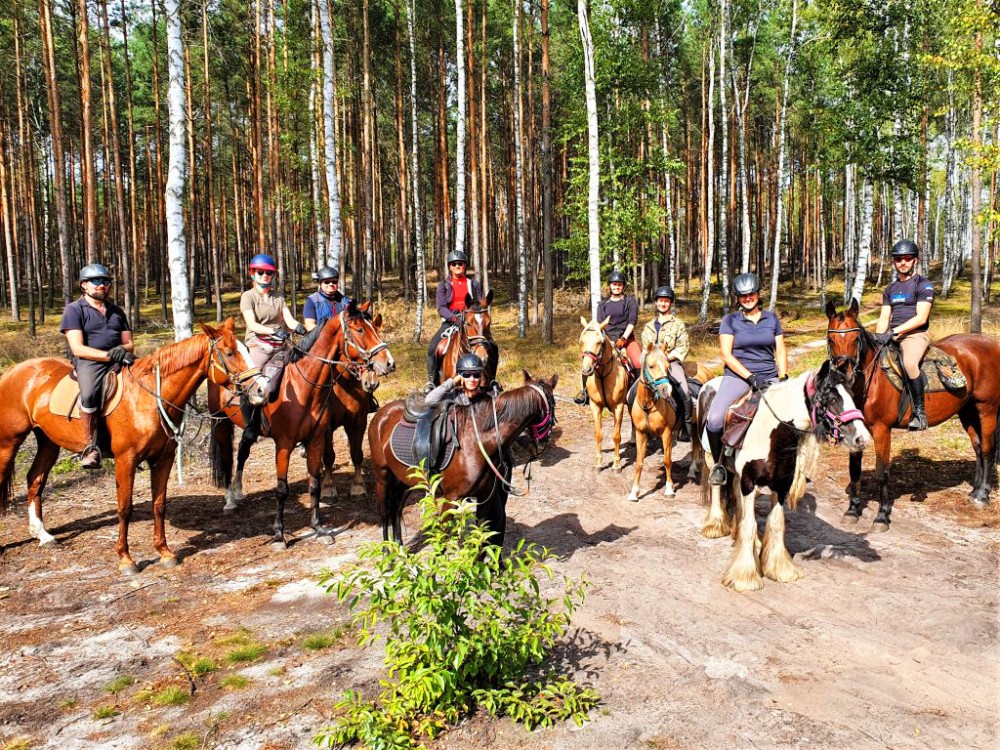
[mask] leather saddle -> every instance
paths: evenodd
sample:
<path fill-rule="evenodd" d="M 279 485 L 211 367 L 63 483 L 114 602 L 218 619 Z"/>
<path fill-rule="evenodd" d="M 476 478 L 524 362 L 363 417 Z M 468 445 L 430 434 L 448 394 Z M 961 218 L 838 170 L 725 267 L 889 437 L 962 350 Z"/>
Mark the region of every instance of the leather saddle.
<path fill-rule="evenodd" d="M 961 371 L 956 360 L 950 354 L 932 345 L 927 351 L 921 363 L 921 373 L 924 380 L 926 392 L 954 391 L 961 390 L 967 386 L 967 379 Z M 908 393 L 908 388 L 905 388 L 906 378 L 898 345 L 894 345 L 883 347 L 880 361 L 880 365 L 892 385 L 903 394 Z"/>
<path fill-rule="evenodd" d="M 763 393 L 759 391 L 750 391 L 731 405 L 727 411 L 723 437 L 723 444 L 737 450 L 741 448 L 746 434 L 758 410 Z"/>
<path fill-rule="evenodd" d="M 417 466 L 423 461 L 428 474 L 447 467 L 457 447 L 453 411 L 454 403 L 449 401 L 430 406 L 426 404 L 421 394 L 411 393 L 404 402 L 403 418 L 394 428 L 390 441 L 393 453 L 400 462 L 410 466 Z"/>
<path fill-rule="evenodd" d="M 80 394 L 76 371 L 74 369 L 57 383 L 50 396 L 49 403 L 49 412 L 55 415 L 64 416 L 68 419 L 80 419 L 79 398 Z M 120 402 L 123 394 L 122 373 L 120 365 L 115 365 L 106 375 L 103 385 L 103 400 L 104 406 L 102 414 L 106 416 L 113 412 Z"/>
<path fill-rule="evenodd" d="M 444 356 L 450 346 L 452 337 L 458 333 L 459 329 L 458 325 L 451 325 L 446 328 L 442 334 L 435 351 L 436 356 L 439 362 Z"/>

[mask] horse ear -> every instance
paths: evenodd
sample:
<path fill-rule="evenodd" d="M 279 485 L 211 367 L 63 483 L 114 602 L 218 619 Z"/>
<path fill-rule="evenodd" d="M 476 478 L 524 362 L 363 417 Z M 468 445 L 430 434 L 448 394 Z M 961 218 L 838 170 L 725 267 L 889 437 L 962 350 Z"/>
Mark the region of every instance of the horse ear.
<path fill-rule="evenodd" d="M 487 293 L 487 294 L 485 298 L 487 307 L 491 305 L 493 300 L 493 291 L 491 288 Z"/>
<path fill-rule="evenodd" d="M 589 321 L 583 316 L 581 316 L 580 319 L 581 324 L 586 328 L 589 324 Z"/>
<path fill-rule="evenodd" d="M 381 313 L 378 313 L 371 322 L 376 329 L 380 329 L 383 322 L 383 318 Z"/>
<path fill-rule="evenodd" d="M 829 374 L 831 366 L 830 359 L 824 361 L 821 367 L 817 376 L 817 380 L 821 381 L 826 379 Z"/>
<path fill-rule="evenodd" d="M 832 300 L 829 300 L 825 307 L 825 312 L 828 318 L 828 319 L 832 319 L 836 314 L 836 306 Z"/>
<path fill-rule="evenodd" d="M 558 373 L 554 373 L 549 380 L 550 389 L 554 390 L 558 382 L 559 378 Z"/>
<path fill-rule="evenodd" d="M 204 333 L 206 333 L 209 337 L 213 339 L 218 338 L 219 334 L 218 330 L 207 324 L 203 322 L 200 325 Z"/>
<path fill-rule="evenodd" d="M 601 322 L 599 328 L 603 331 L 607 325 L 608 325 L 610 320 L 610 316 L 608 316 Z"/>
<path fill-rule="evenodd" d="M 345 309 L 347 313 L 348 317 L 352 317 L 357 314 L 358 306 L 355 300 L 351 299 Z"/>
<path fill-rule="evenodd" d="M 848 312 L 852 314 L 853 316 L 857 316 L 859 309 L 859 303 L 857 299 L 852 297 L 851 303 L 849 309 L 848 307 Z"/>
<path fill-rule="evenodd" d="M 467 293 L 465 300 L 465 306 L 467 310 L 473 307 L 476 301 L 472 296 L 471 293 Z"/>
<path fill-rule="evenodd" d="M 522 369 L 522 372 L 524 380 L 524 385 L 528 385 L 533 380 L 530 374 L 526 369 Z"/>
<path fill-rule="evenodd" d="M 365 302 L 357 305 L 357 310 L 363 313 L 367 313 L 372 304 L 371 300 L 366 300 Z"/>

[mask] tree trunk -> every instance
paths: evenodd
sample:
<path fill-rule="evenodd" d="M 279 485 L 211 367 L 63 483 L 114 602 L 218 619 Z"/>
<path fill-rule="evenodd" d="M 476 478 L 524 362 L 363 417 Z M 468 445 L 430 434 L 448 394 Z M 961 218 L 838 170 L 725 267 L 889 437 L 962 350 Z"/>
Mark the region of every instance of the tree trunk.
<path fill-rule="evenodd" d="M 872 233 L 873 203 L 873 187 L 871 182 L 866 176 L 863 183 L 862 192 L 862 223 L 857 256 L 854 280 L 851 297 L 861 303 L 870 262 Z"/>
<path fill-rule="evenodd" d="M 516 219 L 518 274 L 518 338 L 525 338 L 527 330 L 527 272 L 525 243 L 522 147 L 522 100 L 520 76 L 520 54 L 519 31 L 521 16 L 521 0 L 516 0 L 513 15 L 514 96 L 515 100 L 513 108 L 514 120 Z"/>
<path fill-rule="evenodd" d="M 728 314 L 729 308 L 728 230 L 730 213 L 728 208 L 730 204 L 729 165 L 729 121 L 726 94 L 727 85 L 725 52 L 728 45 L 727 28 L 728 4 L 727 0 L 721 0 L 720 15 L 719 64 L 719 90 L 720 110 L 722 121 L 722 146 L 720 164 L 720 203 L 722 207 L 722 218 L 719 229 L 719 270 L 722 292 L 722 315 Z"/>
<path fill-rule="evenodd" d="M 97 250 L 98 238 L 97 214 L 96 179 L 94 168 L 94 161 L 91 126 L 92 114 L 92 98 L 90 81 L 89 26 L 87 6 L 86 0 L 77 0 L 78 42 L 80 76 L 82 172 L 84 207 L 85 241 L 84 247 L 87 264 L 97 262 L 98 258 Z"/>
<path fill-rule="evenodd" d="M 411 134 L 411 187 L 413 206 L 413 218 L 416 248 L 416 279 L 417 285 L 416 316 L 413 343 L 419 342 L 422 332 L 424 309 L 426 302 L 426 282 L 422 219 L 420 204 L 420 184 L 417 93 L 415 40 L 413 19 L 415 0 L 408 0 L 407 16 L 410 58 L 410 96 L 412 129 Z"/>
<path fill-rule="evenodd" d="M 463 13 L 463 0 L 455 0 L 456 24 L 456 46 L 457 98 L 458 113 L 456 124 L 456 210 L 455 251 L 464 252 L 465 243 L 466 207 L 466 163 L 465 159 L 466 113 L 466 80 Z"/>
<path fill-rule="evenodd" d="M 601 290 L 600 243 L 599 212 L 600 165 L 593 38 L 591 34 L 586 0 L 578 0 L 578 21 L 583 46 L 586 101 L 588 124 L 589 181 L 588 186 L 588 239 L 589 249 L 591 318 L 596 317 Z"/>
<path fill-rule="evenodd" d="M 541 0 L 542 59 L 541 63 L 542 83 L 542 238 L 544 285 L 543 341 L 550 344 L 554 341 L 553 275 L 552 250 L 552 188 L 553 172 L 552 168 L 550 62 L 549 0 Z"/>
<path fill-rule="evenodd" d="M 972 225 L 971 230 L 971 298 L 970 333 L 982 333 L 982 314 L 981 239 L 982 233 L 979 225 L 980 217 L 981 187 L 981 172 L 979 160 L 981 156 L 982 86 L 981 74 L 982 36 L 981 28 L 977 28 L 975 33 L 974 50 L 974 75 L 972 121 L 972 158 L 971 169 L 972 173 L 971 200 Z M 981 2 L 976 2 L 977 10 L 981 10 Z"/>
<path fill-rule="evenodd" d="M 702 288 L 701 303 L 698 320 L 699 324 L 706 324 L 708 316 L 708 308 L 711 289 L 711 274 L 715 252 L 714 189 L 714 138 L 715 134 L 714 113 L 715 63 L 714 46 L 710 40 L 708 44 L 708 92 L 705 113 L 707 120 L 707 143 L 705 163 L 705 192 L 703 199 L 705 221 L 704 258 L 702 273 Z"/>
<path fill-rule="evenodd" d="M 336 269 L 340 269 L 342 248 L 339 188 L 337 174 L 337 141 L 335 135 L 334 104 L 335 95 L 333 34 L 330 8 L 328 0 L 317 0 L 320 4 L 319 11 L 323 49 L 323 109 L 325 140 L 325 158 L 329 222 L 326 264 Z"/>

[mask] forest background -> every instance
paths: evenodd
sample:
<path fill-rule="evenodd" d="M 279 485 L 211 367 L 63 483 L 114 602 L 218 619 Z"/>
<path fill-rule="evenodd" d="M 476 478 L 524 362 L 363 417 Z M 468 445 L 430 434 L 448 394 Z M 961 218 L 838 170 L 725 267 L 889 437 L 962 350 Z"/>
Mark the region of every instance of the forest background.
<path fill-rule="evenodd" d="M 464 249 L 484 284 L 516 307 L 519 337 L 553 338 L 553 288 L 586 289 L 593 308 L 607 270 L 623 268 L 643 301 L 662 282 L 695 299 L 699 323 L 728 308 L 731 276 L 747 269 L 762 274 L 772 308 L 787 289 L 839 303 L 889 281 L 886 252 L 901 236 L 917 239 L 944 297 L 964 274 L 972 331 L 980 328 L 981 303 L 989 301 L 1000 252 L 997 172 L 1000 167 L 1000 14 L 986 0 L 716 0 L 611 0 L 595 3 L 393 0 L 234 2 L 230 0 L 0 0 L 0 303 L 30 336 L 76 294 L 78 267 L 99 260 L 114 269 L 116 295 L 137 328 L 173 327 L 175 338 L 189 335 L 193 319 L 220 318 L 246 280 L 248 259 L 260 251 L 277 257 L 284 291 L 294 311 L 314 287 L 307 274 L 321 264 L 338 266 L 352 296 L 405 301 L 414 341 L 422 334 L 428 291 L 451 249 Z"/>

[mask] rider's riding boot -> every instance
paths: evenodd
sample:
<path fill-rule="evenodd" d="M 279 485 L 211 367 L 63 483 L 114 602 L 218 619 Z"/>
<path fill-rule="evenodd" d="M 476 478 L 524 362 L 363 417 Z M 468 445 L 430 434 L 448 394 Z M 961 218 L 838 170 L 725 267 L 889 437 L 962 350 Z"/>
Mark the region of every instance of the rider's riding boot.
<path fill-rule="evenodd" d="M 243 417 L 244 425 L 244 436 L 249 440 L 254 441 L 259 437 L 260 415 L 260 408 L 251 405 L 247 399 L 243 398 L 240 404 L 241 413 Z"/>
<path fill-rule="evenodd" d="M 100 450 L 98 446 L 98 435 L 99 415 L 95 412 L 87 413 L 81 412 L 80 417 L 84 432 L 88 439 L 88 445 L 81 454 L 79 466 L 84 469 L 100 469 L 102 458 Z"/>
<path fill-rule="evenodd" d="M 918 431 L 927 430 L 928 424 L 925 409 L 925 390 L 923 380 L 920 377 L 908 380 L 913 398 L 912 418 L 908 425 L 908 429 L 912 431 Z"/>
<path fill-rule="evenodd" d="M 589 398 L 586 387 L 587 375 L 582 375 L 582 391 L 572 400 L 579 405 L 585 405 L 589 403 Z"/>
<path fill-rule="evenodd" d="M 686 395 L 683 391 L 678 391 L 678 396 L 677 400 L 678 408 L 678 412 L 677 416 L 683 420 L 677 438 L 679 442 L 690 442 L 694 431 L 691 420 L 692 418 L 692 405 L 690 397 Z"/>
<path fill-rule="evenodd" d="M 714 462 L 714 466 L 709 477 L 709 484 L 720 486 L 726 484 L 727 474 L 722 462 L 723 454 L 723 431 L 706 430 L 707 436 Z"/>
<path fill-rule="evenodd" d="M 427 357 L 426 367 L 427 375 L 427 382 L 423 388 L 422 391 L 425 395 L 437 385 L 438 366 L 435 354 L 429 354 Z"/>

